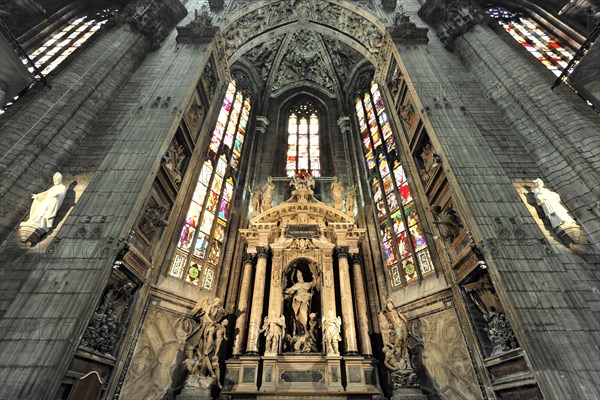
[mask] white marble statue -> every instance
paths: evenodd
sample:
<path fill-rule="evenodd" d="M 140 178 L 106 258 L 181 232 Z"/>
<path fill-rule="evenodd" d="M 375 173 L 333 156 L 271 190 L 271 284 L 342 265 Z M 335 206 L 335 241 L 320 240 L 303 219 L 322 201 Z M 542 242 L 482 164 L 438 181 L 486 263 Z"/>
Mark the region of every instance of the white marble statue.
<path fill-rule="evenodd" d="M 351 186 L 345 193 L 345 204 L 346 214 L 352 216 L 354 215 L 355 197 L 357 189 L 356 186 Z"/>
<path fill-rule="evenodd" d="M 337 176 L 334 176 L 331 185 L 331 194 L 334 208 L 341 211 L 343 206 L 344 189 L 339 181 Z"/>
<path fill-rule="evenodd" d="M 293 330 L 293 337 L 298 336 L 303 336 L 307 334 L 308 330 L 307 326 L 308 322 L 310 301 L 312 297 L 314 288 L 317 282 L 315 280 L 305 283 L 301 269 L 296 269 L 293 275 L 296 279 L 294 284 L 285 290 L 285 295 L 286 299 L 291 299 L 291 304 L 294 315 L 293 316 L 294 323 Z"/>
<path fill-rule="evenodd" d="M 329 310 L 328 317 L 323 317 L 322 319 L 323 335 L 325 343 L 326 349 L 326 354 L 334 354 L 339 355 L 339 347 L 338 342 L 342 340 L 340 333 L 342 323 L 340 316 L 334 317 L 333 311 Z"/>
<path fill-rule="evenodd" d="M 56 172 L 53 177 L 53 181 L 54 185 L 49 189 L 47 191 L 35 194 L 32 194 L 33 202 L 30 210 L 29 219 L 21 224 L 21 226 L 30 226 L 42 230 L 46 232 L 53 227 L 54 219 L 64 200 L 67 190 L 62 181 L 63 179 L 62 175 L 58 172 Z"/>
<path fill-rule="evenodd" d="M 553 228 L 557 228 L 564 224 L 576 224 L 573 218 L 568 214 L 568 211 L 562 203 L 559 194 L 544 187 L 544 182 L 539 178 L 533 181 L 536 185 L 534 192 L 534 196 L 538 205 L 541 206 L 546 216 L 550 221 Z"/>
<path fill-rule="evenodd" d="M 262 193 L 262 208 L 264 212 L 272 207 L 273 196 L 275 191 L 275 186 L 272 182 L 272 178 L 270 175 L 267 179 L 267 182 L 263 188 Z"/>

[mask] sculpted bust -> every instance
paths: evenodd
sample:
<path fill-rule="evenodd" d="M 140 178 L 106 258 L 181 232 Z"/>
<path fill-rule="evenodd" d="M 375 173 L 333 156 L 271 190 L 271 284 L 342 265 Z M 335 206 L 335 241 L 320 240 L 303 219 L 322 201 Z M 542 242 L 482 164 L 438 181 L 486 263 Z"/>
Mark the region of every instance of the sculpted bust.
<path fill-rule="evenodd" d="M 54 185 L 49 189 L 47 191 L 35 194 L 32 194 L 33 202 L 30 210 L 29 219 L 20 225 L 30 226 L 42 230 L 46 232 L 53 227 L 55 217 L 62 204 L 66 194 L 66 188 L 63 182 L 63 176 L 58 172 L 53 175 L 53 181 Z"/>

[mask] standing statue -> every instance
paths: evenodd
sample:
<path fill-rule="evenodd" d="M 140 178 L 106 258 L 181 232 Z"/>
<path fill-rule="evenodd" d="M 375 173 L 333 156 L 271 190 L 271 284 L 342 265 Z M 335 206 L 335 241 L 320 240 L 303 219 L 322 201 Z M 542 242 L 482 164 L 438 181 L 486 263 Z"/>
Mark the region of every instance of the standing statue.
<path fill-rule="evenodd" d="M 328 317 L 322 317 L 323 334 L 326 348 L 326 354 L 334 354 L 339 355 L 339 347 L 338 342 L 342 340 L 340 335 L 342 322 L 340 316 L 334 317 L 333 310 L 329 310 Z"/>
<path fill-rule="evenodd" d="M 408 343 L 409 334 L 408 329 L 408 320 L 406 316 L 397 311 L 392 301 L 388 299 L 385 305 L 385 309 L 380 312 L 379 317 L 380 327 L 384 345 L 382 349 L 384 356 L 384 365 L 390 372 L 391 382 L 395 393 L 396 389 L 415 388 L 419 388 L 419 380 L 411 365 L 409 356 Z"/>
<path fill-rule="evenodd" d="M 352 216 L 354 215 L 355 197 L 357 190 L 356 186 L 351 186 L 345 193 L 345 202 L 346 214 Z"/>
<path fill-rule="evenodd" d="M 339 181 L 337 176 L 334 176 L 331 185 L 331 191 L 332 195 L 333 207 L 337 210 L 342 210 L 343 204 L 342 204 L 344 193 L 344 189 Z"/>
<path fill-rule="evenodd" d="M 186 380 L 186 387 L 192 387 L 204 390 L 209 390 L 214 384 L 220 387 L 219 360 L 219 355 L 223 342 L 228 340 L 226 333 L 228 324 L 227 315 L 232 311 L 224 309 L 219 298 L 214 298 L 211 302 L 208 297 L 203 297 L 195 306 L 192 311 L 192 316 L 198 319 L 199 323 L 197 328 L 188 336 L 188 340 L 192 341 L 195 337 L 197 345 L 189 345 L 196 352 L 195 377 L 189 385 Z M 191 375 L 193 369 L 188 368 L 192 365 L 192 358 L 188 353 L 188 358 L 184 363 Z"/>
<path fill-rule="evenodd" d="M 273 196 L 275 191 L 275 186 L 272 182 L 272 178 L 270 175 L 267 179 L 267 182 L 263 188 L 262 193 L 262 208 L 264 212 L 272 207 Z"/>
<path fill-rule="evenodd" d="M 57 171 L 53 176 L 53 186 L 49 189 L 47 191 L 31 195 L 33 201 L 29 215 L 29 219 L 21 224 L 21 226 L 27 226 L 42 230 L 45 234 L 53 226 L 55 217 L 62 204 L 66 194 L 67 189 L 63 183 L 63 176 Z"/>
<path fill-rule="evenodd" d="M 260 331 L 261 332 L 265 332 L 266 342 L 266 353 L 272 353 L 276 354 L 278 350 L 279 341 L 282 336 L 285 329 L 285 316 L 280 316 L 279 318 L 266 316 L 264 320 L 264 324 Z"/>
<path fill-rule="evenodd" d="M 261 191 L 258 187 L 256 187 L 253 192 L 252 202 L 253 206 L 253 216 L 259 214 L 261 211 L 263 197 L 263 193 Z"/>
<path fill-rule="evenodd" d="M 379 315 L 380 325 L 384 343 L 384 345 L 388 345 L 397 353 L 399 358 L 406 360 L 408 360 L 408 320 L 406 316 L 396 310 L 392 301 L 389 298 L 386 302 L 385 309 Z"/>
<path fill-rule="evenodd" d="M 564 224 L 576 224 L 575 220 L 568 214 L 568 211 L 561 202 L 561 199 L 559 194 L 544 187 L 544 182 L 539 178 L 533 181 L 536 185 L 534 192 L 534 196 L 537 204 L 541 206 L 546 216 L 550 221 L 553 228 L 557 228 Z"/>
<path fill-rule="evenodd" d="M 294 323 L 292 332 L 293 337 L 299 336 L 303 336 L 309 332 L 307 328 L 310 304 L 314 288 L 316 285 L 316 279 L 309 282 L 304 282 L 304 278 L 301 270 L 297 268 L 293 274 L 297 281 L 290 287 L 285 290 L 285 299 L 291 299 L 292 305 Z"/>
<path fill-rule="evenodd" d="M 451 243 L 458 237 L 463 226 L 457 213 L 450 205 L 444 210 L 438 205 L 434 205 L 431 209 L 432 213 L 439 219 L 433 223 L 439 226 L 442 234 L 440 238 L 444 241 Z"/>

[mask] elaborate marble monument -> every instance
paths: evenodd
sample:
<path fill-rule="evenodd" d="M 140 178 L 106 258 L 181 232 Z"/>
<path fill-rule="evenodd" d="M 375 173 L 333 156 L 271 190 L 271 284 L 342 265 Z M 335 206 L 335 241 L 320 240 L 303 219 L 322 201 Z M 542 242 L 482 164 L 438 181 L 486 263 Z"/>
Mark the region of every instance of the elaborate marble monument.
<path fill-rule="evenodd" d="M 243 267 L 250 269 L 255 261 L 254 285 L 251 278 L 242 282 L 239 302 L 252 305 L 247 317 L 237 319 L 235 329 L 236 334 L 232 358 L 226 360 L 226 375 L 222 394 L 243 395 L 266 393 L 302 395 L 336 395 L 348 390 L 355 394 L 374 395 L 381 393 L 376 375 L 377 361 L 372 358 L 371 343 L 368 331 L 364 282 L 351 279 L 350 269 L 361 269 L 360 261 L 356 256 L 366 230 L 356 227 L 353 218 L 342 212 L 341 203 L 344 190 L 334 177 L 330 195 L 334 203 L 334 208 L 314 198 L 314 180 L 308 172 L 302 171 L 290 179 L 291 198 L 252 216 L 249 228 L 239 230 L 247 244 L 249 262 Z M 347 376 L 346 383 L 342 382 L 342 375 Z"/>

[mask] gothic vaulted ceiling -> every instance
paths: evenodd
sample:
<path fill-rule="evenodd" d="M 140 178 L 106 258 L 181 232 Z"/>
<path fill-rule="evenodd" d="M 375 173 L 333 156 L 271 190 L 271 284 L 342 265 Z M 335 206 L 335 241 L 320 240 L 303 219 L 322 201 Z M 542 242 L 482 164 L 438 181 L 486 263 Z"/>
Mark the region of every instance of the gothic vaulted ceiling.
<path fill-rule="evenodd" d="M 257 76 L 262 82 L 264 93 L 269 93 L 274 97 L 288 89 L 303 86 L 315 87 L 326 93 L 331 97 L 341 97 L 355 68 L 365 61 L 364 57 L 348 45 L 312 30 L 304 29 L 296 29 L 262 43 L 252 48 L 241 57 L 247 61 L 244 63 L 254 68 Z"/>

